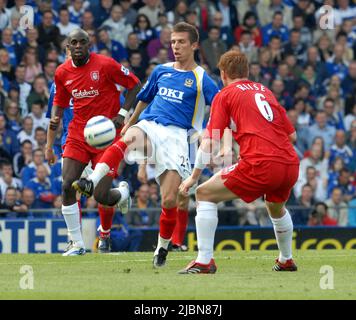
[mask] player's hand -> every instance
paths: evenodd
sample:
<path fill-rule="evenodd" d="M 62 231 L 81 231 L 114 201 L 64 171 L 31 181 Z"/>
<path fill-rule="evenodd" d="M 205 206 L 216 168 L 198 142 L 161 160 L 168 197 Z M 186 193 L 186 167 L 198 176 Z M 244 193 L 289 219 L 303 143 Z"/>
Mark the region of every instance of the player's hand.
<path fill-rule="evenodd" d="M 118 115 L 113 119 L 112 120 L 116 128 L 117 129 L 121 128 L 124 125 L 125 117 L 122 116 L 122 115 Z"/>
<path fill-rule="evenodd" d="M 49 165 L 53 165 L 56 161 L 56 157 L 52 148 L 46 148 L 45 153 L 45 158 L 48 162 Z"/>
<path fill-rule="evenodd" d="M 184 196 L 188 196 L 189 189 L 197 183 L 197 179 L 195 179 L 191 176 L 184 180 L 179 187 L 179 190 L 180 194 Z"/>
<path fill-rule="evenodd" d="M 146 166 L 145 164 L 141 164 L 139 167 L 137 175 L 137 177 L 139 181 L 140 182 L 144 184 L 147 183 L 147 175 Z"/>

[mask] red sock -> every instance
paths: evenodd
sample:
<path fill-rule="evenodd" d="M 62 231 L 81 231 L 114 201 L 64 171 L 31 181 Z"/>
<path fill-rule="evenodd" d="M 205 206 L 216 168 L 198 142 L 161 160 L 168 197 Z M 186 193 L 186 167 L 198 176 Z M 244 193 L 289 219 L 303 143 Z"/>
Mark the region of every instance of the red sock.
<path fill-rule="evenodd" d="M 100 159 L 99 163 L 106 163 L 110 168 L 110 169 L 115 171 L 116 172 L 118 168 L 120 163 L 124 157 L 127 146 L 123 141 L 119 140 L 107 149 L 106 149 L 104 153 Z"/>
<path fill-rule="evenodd" d="M 161 237 L 165 239 L 170 239 L 172 236 L 173 231 L 175 227 L 177 218 L 176 219 L 177 213 L 177 207 L 169 209 L 165 208 L 162 207 L 162 211 L 160 217 L 160 227 L 159 232 Z"/>
<path fill-rule="evenodd" d="M 176 225 L 173 232 L 172 239 L 172 244 L 181 246 L 183 243 L 187 228 L 188 224 L 188 218 L 189 212 L 186 210 L 184 210 L 177 208 L 177 218 Z"/>
<path fill-rule="evenodd" d="M 98 207 L 98 208 L 100 219 L 101 228 L 100 233 L 100 237 L 106 237 L 110 236 L 110 232 L 112 224 L 113 217 L 115 212 L 114 208 L 110 207 L 105 207 L 99 204 Z"/>

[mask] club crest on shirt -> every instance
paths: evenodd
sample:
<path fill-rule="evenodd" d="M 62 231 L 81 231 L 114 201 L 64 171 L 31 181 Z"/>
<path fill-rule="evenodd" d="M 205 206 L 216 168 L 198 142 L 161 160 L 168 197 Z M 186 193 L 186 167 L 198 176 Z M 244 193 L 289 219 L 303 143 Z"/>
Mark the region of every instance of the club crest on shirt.
<path fill-rule="evenodd" d="M 99 79 L 99 72 L 97 71 L 92 71 L 90 74 L 92 81 L 98 81 Z"/>
<path fill-rule="evenodd" d="M 189 78 L 185 80 L 185 84 L 183 84 L 187 87 L 192 87 L 192 86 L 194 82 L 194 80 L 193 79 L 189 79 Z"/>

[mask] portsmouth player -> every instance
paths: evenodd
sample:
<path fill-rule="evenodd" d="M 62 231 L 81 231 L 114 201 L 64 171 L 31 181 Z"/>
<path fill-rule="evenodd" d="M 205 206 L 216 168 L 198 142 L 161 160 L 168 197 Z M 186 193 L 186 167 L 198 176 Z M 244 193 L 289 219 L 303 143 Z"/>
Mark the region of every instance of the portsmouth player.
<path fill-rule="evenodd" d="M 92 174 L 86 179 L 82 179 L 74 183 L 74 187 L 79 191 L 89 196 L 93 193 L 98 202 L 104 204 L 119 200 L 118 196 L 113 198 L 99 182 L 109 171 L 118 167 L 126 152 L 135 150 L 147 157 L 147 161 L 155 163 L 156 173 L 156 179 L 160 185 L 162 210 L 160 220 L 158 242 L 154 255 L 153 263 L 155 267 L 161 267 L 166 263 L 167 249 L 176 224 L 178 188 L 182 180 L 188 177 L 191 171 L 188 155 L 189 147 L 187 142 L 189 130 L 201 131 L 206 105 L 211 105 L 212 101 L 218 90 L 212 79 L 208 76 L 203 68 L 197 65 L 194 59 L 194 52 L 198 48 L 199 36 L 197 29 L 191 25 L 183 22 L 175 25 L 171 37 L 171 44 L 175 58 L 175 62 L 157 66 L 140 92 L 137 97 L 139 101 L 132 116 L 123 129 L 123 135 L 122 139 L 107 149 Z"/>
<path fill-rule="evenodd" d="M 110 240 L 110 233 L 112 222 L 113 217 L 115 213 L 114 208 L 110 207 L 105 207 L 99 204 L 98 209 L 99 215 L 101 222 L 99 229 L 99 234 L 98 253 L 107 253 L 111 251 Z M 61 144 L 62 152 L 64 151 L 65 144 L 68 133 L 68 129 L 69 125 L 73 118 L 73 108 L 72 99 L 71 99 L 69 107 L 64 109 L 62 123 L 63 128 L 61 140 Z M 48 107 L 46 115 L 47 118 L 51 118 L 52 107 L 55 94 L 55 84 L 52 84 L 50 91 L 50 95 L 48 103 Z M 73 246 L 73 241 L 71 238 L 65 251 L 64 256 L 71 255 L 76 255 L 70 250 Z M 87 176 L 93 171 L 90 162 L 84 170 L 82 176 Z M 123 105 L 125 101 L 123 95 L 120 95 L 120 105 Z M 67 49 L 67 59 L 70 58 L 70 53 Z M 79 209 L 81 218 L 81 210 L 80 203 L 78 203 Z"/>
<path fill-rule="evenodd" d="M 194 273 L 215 273 L 217 269 L 213 258 L 214 236 L 218 221 L 217 204 L 222 201 L 229 201 L 239 197 L 248 203 L 265 195 L 265 203 L 273 224 L 276 238 L 280 253 L 273 268 L 276 271 L 296 271 L 297 267 L 292 258 L 292 246 L 293 224 L 289 213 L 285 206 L 291 191 L 298 178 L 299 168 L 299 160 L 292 143 L 296 140 L 296 132 L 286 115 L 286 111 L 277 101 L 270 90 L 263 85 L 248 80 L 248 60 L 244 54 L 233 51 L 229 51 L 221 57 L 218 65 L 225 88 L 214 99 L 208 124 L 206 134 L 198 151 L 194 169 L 192 175 L 180 185 L 180 192 L 184 194 L 195 184 L 205 166 L 204 160 L 212 145 L 213 140 L 220 140 L 226 127 L 231 129 L 233 137 L 240 147 L 240 160 L 235 164 L 219 172 L 196 189 L 197 209 L 196 222 L 198 246 L 199 251 L 197 259 L 191 262 L 181 273 L 185 274 Z"/>
<path fill-rule="evenodd" d="M 89 52 L 90 43 L 88 34 L 83 29 L 75 29 L 68 35 L 68 47 L 72 57 L 57 68 L 55 76 L 56 93 L 53 104 L 51 121 L 47 134 L 46 158 L 50 164 L 55 162 L 55 157 L 53 151 L 53 144 L 57 129 L 64 110 L 69 107 L 69 101 L 73 98 L 73 119 L 70 123 L 63 156 L 63 182 L 62 186 L 63 200 L 62 212 L 74 246 L 66 253 L 70 255 L 79 255 L 84 254 L 85 250 L 80 228 L 79 209 L 76 197 L 76 192 L 72 185 L 75 180 L 79 179 L 90 160 L 94 167 L 104 152 L 88 145 L 85 141 L 83 131 L 88 120 L 97 115 L 103 115 L 113 120 L 119 133 L 125 117 L 125 111 L 130 109 L 140 87 L 140 82 L 134 74 L 112 59 L 104 56 Z M 112 207 L 117 204 L 122 212 L 127 210 L 129 191 L 127 182 L 121 182 L 118 188 L 113 189 L 110 193 L 115 193 L 120 200 L 106 205 Z M 110 189 L 114 177 L 117 175 L 117 171 L 111 171 L 100 183 Z M 119 102 L 119 86 L 128 89 L 125 105 L 120 109 Z M 112 216 L 108 215 L 111 225 Z"/>

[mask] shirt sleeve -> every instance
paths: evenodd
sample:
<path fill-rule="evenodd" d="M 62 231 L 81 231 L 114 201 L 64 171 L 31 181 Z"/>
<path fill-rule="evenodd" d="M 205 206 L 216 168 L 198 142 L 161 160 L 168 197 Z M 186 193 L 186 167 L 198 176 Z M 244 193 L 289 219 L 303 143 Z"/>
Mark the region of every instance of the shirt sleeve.
<path fill-rule="evenodd" d="M 228 127 L 229 123 L 228 107 L 226 104 L 226 99 L 224 99 L 224 95 L 220 92 L 215 97 L 212 103 L 209 121 L 208 122 L 206 131 L 205 136 L 214 139 L 221 139 L 224 133 L 224 129 Z"/>
<path fill-rule="evenodd" d="M 59 70 L 57 69 L 56 74 L 55 72 L 55 77 L 54 82 L 55 80 L 56 91 L 53 102 L 53 105 L 58 106 L 64 108 L 68 108 L 70 103 L 71 95 L 66 89 L 63 84 Z"/>
<path fill-rule="evenodd" d="M 47 110 L 46 114 L 46 118 L 51 118 L 51 114 L 52 110 L 53 102 L 56 90 L 55 89 L 55 84 L 52 84 L 50 91 L 50 95 L 49 97 Z"/>
<path fill-rule="evenodd" d="M 154 98 L 158 90 L 157 81 L 158 75 L 158 71 L 157 73 L 158 68 L 156 67 L 153 71 L 144 85 L 140 91 L 137 96 L 137 99 L 146 103 L 150 103 Z"/>
<path fill-rule="evenodd" d="M 134 88 L 136 85 L 140 83 L 139 79 L 128 69 L 113 59 L 109 59 L 109 63 L 106 64 L 107 72 L 109 76 L 109 79 L 114 82 L 114 83 L 122 86 L 129 90 Z"/>
<path fill-rule="evenodd" d="M 206 105 L 210 105 L 210 107 L 215 96 L 219 91 L 218 87 L 217 86 L 210 76 L 209 76 L 205 73 L 204 72 L 203 84 L 203 88 L 204 96 L 206 103 Z"/>

